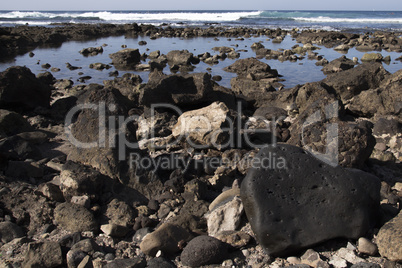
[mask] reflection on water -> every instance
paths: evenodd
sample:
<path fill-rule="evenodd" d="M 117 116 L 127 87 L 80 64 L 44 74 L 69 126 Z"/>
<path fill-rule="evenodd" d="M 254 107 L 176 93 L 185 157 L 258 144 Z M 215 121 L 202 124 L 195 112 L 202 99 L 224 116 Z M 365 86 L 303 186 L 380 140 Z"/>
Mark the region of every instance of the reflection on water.
<path fill-rule="evenodd" d="M 100 63 L 111 64 L 110 54 L 119 51 L 124 44 L 129 48 L 138 48 L 140 52 L 148 54 L 153 51 L 160 50 L 161 54 L 166 54 L 170 51 L 186 49 L 195 55 L 202 54 L 208 52 L 212 55 L 219 53 L 212 49 L 213 47 L 226 46 L 233 47 L 237 50 L 241 50 L 239 58 L 255 57 L 255 52 L 250 48 L 253 43 L 260 42 L 267 48 L 272 50 L 289 49 L 297 43 L 288 35 L 281 44 L 276 44 L 264 37 L 252 37 L 242 41 L 233 39 L 221 38 L 217 39 L 200 37 L 188 39 L 172 38 L 160 38 L 152 41 L 149 37 L 128 38 L 122 37 L 111 37 L 79 42 L 75 41 L 63 43 L 60 47 L 38 48 L 32 51 L 35 55 L 31 58 L 28 53 L 9 61 L 0 63 L 0 72 L 14 65 L 28 66 L 35 74 L 51 70 L 42 68 L 43 64 L 47 63 L 61 71 L 51 73 L 58 79 L 71 79 L 76 84 L 82 84 L 77 80 L 83 76 L 93 77 L 85 83 L 101 83 L 105 80 L 114 79 L 108 76 L 110 72 L 115 71 L 114 67 L 100 71 L 88 68 L 91 63 Z M 316 60 L 305 59 L 295 62 L 259 59 L 267 63 L 281 74 L 286 81 L 282 82 L 287 88 L 300 84 L 317 81 L 325 78 L 320 66 L 315 65 Z M 230 87 L 230 79 L 237 75 L 225 72 L 223 68 L 232 64 L 236 60 L 226 59 L 215 65 L 209 65 L 201 62 L 195 66 L 194 72 L 208 72 L 214 75 L 219 75 L 223 77 L 219 84 L 226 87 Z M 401 68 L 401 63 L 395 60 L 401 53 L 381 51 L 383 56 L 391 56 L 391 64 L 383 66 L 391 73 L 395 72 Z M 106 45 L 102 54 L 86 57 L 78 53 L 82 49 L 88 47 L 96 47 Z M 323 47 L 316 51 L 330 61 L 338 58 L 344 54 Z M 356 57 L 360 59 L 364 53 L 352 48 L 345 54 L 349 58 Z M 148 72 L 132 72 L 141 76 L 145 83 L 148 79 Z M 70 70 L 66 67 L 66 62 L 83 69 Z M 147 45 L 139 46 L 138 41 L 146 41 Z M 164 69 L 165 74 L 170 74 L 169 66 Z M 119 76 L 124 75 L 125 71 L 119 71 Z"/>

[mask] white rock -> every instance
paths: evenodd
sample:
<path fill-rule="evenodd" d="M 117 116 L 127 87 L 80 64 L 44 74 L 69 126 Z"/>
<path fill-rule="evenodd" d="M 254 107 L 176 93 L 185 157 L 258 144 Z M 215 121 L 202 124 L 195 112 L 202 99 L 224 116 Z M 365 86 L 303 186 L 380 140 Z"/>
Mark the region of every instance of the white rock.
<path fill-rule="evenodd" d="M 223 205 L 217 207 L 212 211 L 205 216 L 207 220 L 208 230 L 208 235 L 215 237 L 219 232 L 224 231 L 234 231 L 239 225 L 241 217 L 243 213 L 243 206 L 242 202 L 240 198 L 236 196 L 229 202 Z"/>
<path fill-rule="evenodd" d="M 355 255 L 354 251 L 346 248 L 341 248 L 334 254 L 337 256 L 345 260 L 350 263 L 355 264 L 356 264 L 360 262 L 365 262 L 365 260 Z"/>
<path fill-rule="evenodd" d="M 329 262 L 329 264 L 336 268 L 347 268 L 348 264 L 347 266 L 347 261 L 335 255 L 334 255 Z"/>
<path fill-rule="evenodd" d="M 301 264 L 301 262 L 300 258 L 292 256 L 293 257 L 288 257 L 287 260 L 290 264 Z"/>

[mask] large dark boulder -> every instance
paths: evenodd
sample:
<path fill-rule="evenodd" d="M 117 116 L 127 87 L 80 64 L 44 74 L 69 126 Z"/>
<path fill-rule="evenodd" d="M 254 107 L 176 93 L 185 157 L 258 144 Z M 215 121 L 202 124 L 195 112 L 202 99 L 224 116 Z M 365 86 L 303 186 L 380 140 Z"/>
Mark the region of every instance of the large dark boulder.
<path fill-rule="evenodd" d="M 309 153 L 298 147 L 282 144 L 263 148 L 253 160 L 253 166 L 248 172 L 241 186 L 241 196 L 247 217 L 259 243 L 263 246 L 268 254 L 281 256 L 293 253 L 327 240 L 340 237 L 357 239 L 365 234 L 369 229 L 375 225 L 378 218 L 380 199 L 380 180 L 374 176 L 359 170 L 345 169 L 339 166 L 333 167 L 324 163 Z"/>
<path fill-rule="evenodd" d="M 20 110 L 21 109 L 33 109 L 39 106 L 46 107 L 50 106 L 50 101 L 51 89 L 49 85 L 42 83 L 40 79 L 36 78 L 29 68 L 20 66 L 16 66 L 8 68 L 8 69 L 0 74 L 0 106 L 12 109 Z"/>
<path fill-rule="evenodd" d="M 384 68 L 381 63 L 366 63 L 358 66 L 354 68 L 341 72 L 328 75 L 322 82 L 334 89 L 342 101 L 344 102 L 359 94 L 361 92 L 370 89 L 374 89 L 378 87 L 383 79 L 389 74 Z"/>
<path fill-rule="evenodd" d="M 339 101 L 335 99 L 324 97 L 306 106 L 289 128 L 291 136 L 287 143 L 301 147 L 316 153 L 325 154 L 329 161 L 345 167 L 361 167 L 370 156 L 375 145 L 375 139 L 372 134 L 371 126 L 367 121 L 355 122 L 351 122 L 343 120 L 345 114 L 343 107 Z"/>
<path fill-rule="evenodd" d="M 120 178 L 120 164 L 125 161 L 119 162 L 119 153 L 123 153 L 121 149 L 125 149 L 126 145 L 119 146 L 119 144 L 114 143 L 120 133 L 111 131 L 111 124 L 119 127 L 119 117 L 126 119 L 128 116 L 128 111 L 131 107 L 130 101 L 116 89 L 104 88 L 96 88 L 87 90 L 78 100 L 77 104 L 88 104 L 93 105 L 93 108 L 82 109 L 75 114 L 68 114 L 67 118 L 76 119 L 74 123 L 68 126 L 71 128 L 71 133 L 67 133 L 69 140 L 73 145 L 68 155 L 68 159 L 82 164 L 91 166 L 98 170 L 103 174 L 115 178 Z M 124 161 L 125 154 L 120 158 Z M 104 109 L 104 116 L 101 110 Z M 123 140 L 128 141 L 129 137 Z M 66 124 L 71 123 L 66 120 Z"/>
<path fill-rule="evenodd" d="M 200 104 L 208 101 L 207 95 L 213 92 L 213 82 L 210 75 L 206 73 L 196 73 L 185 75 L 166 75 L 156 72 L 155 72 L 150 75 L 149 81 L 146 86 L 142 90 L 139 99 L 141 104 L 148 106 L 152 104 L 167 103 L 182 106 L 187 106 Z"/>

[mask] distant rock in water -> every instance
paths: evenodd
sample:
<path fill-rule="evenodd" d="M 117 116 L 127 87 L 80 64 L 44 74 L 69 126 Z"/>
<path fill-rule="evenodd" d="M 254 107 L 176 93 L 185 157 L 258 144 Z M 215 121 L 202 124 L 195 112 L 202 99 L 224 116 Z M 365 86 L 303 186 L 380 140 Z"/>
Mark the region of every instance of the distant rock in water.
<path fill-rule="evenodd" d="M 299 251 L 315 244 L 339 237 L 356 239 L 365 234 L 376 222 L 380 199 L 380 180 L 376 177 L 362 171 L 329 166 L 302 149 L 291 145 L 279 144 L 278 145 L 261 149 L 259 153 L 254 159 L 254 166 L 250 169 L 241 186 L 241 197 L 243 201 L 246 214 L 259 243 L 265 248 L 268 254 L 279 256 Z"/>

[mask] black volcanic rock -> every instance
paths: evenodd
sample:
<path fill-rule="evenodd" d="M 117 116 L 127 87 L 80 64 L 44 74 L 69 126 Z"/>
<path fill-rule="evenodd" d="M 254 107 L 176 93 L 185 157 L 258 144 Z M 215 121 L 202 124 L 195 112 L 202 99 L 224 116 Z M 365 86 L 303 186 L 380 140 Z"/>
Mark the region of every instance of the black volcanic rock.
<path fill-rule="evenodd" d="M 253 160 L 254 166 L 250 169 L 241 186 L 241 196 L 247 216 L 258 241 L 270 255 L 285 255 L 327 240 L 339 237 L 356 239 L 363 235 L 375 224 L 380 202 L 380 182 L 378 178 L 362 171 L 331 166 L 326 164 L 300 148 L 291 145 L 277 144 L 278 145 L 263 148 Z"/>
<path fill-rule="evenodd" d="M 38 106 L 47 107 L 50 105 L 51 88 L 45 84 L 33 74 L 29 68 L 18 66 L 8 68 L 8 69 L 0 74 L 0 105 L 3 107 L 7 107 L 18 110 L 23 109 L 33 109 Z"/>

